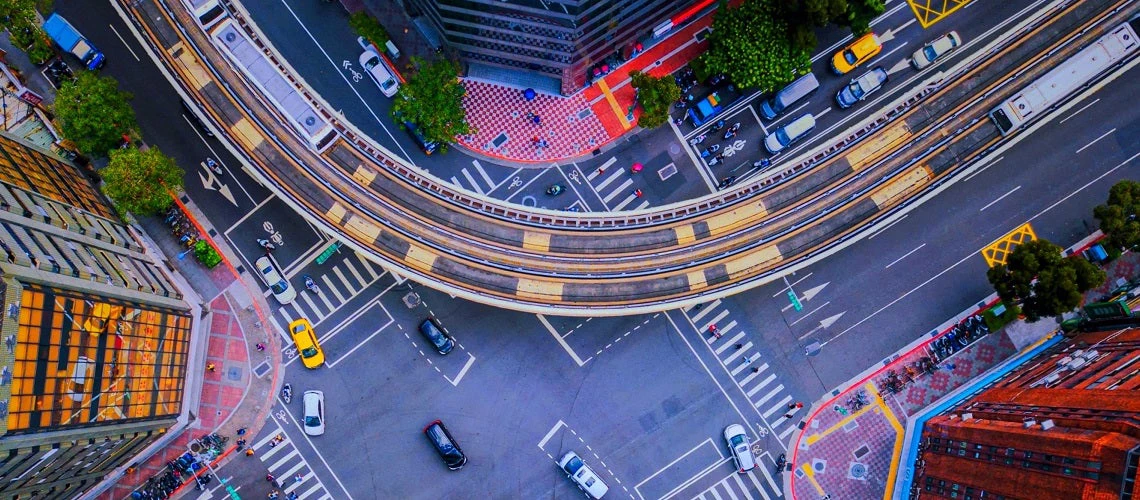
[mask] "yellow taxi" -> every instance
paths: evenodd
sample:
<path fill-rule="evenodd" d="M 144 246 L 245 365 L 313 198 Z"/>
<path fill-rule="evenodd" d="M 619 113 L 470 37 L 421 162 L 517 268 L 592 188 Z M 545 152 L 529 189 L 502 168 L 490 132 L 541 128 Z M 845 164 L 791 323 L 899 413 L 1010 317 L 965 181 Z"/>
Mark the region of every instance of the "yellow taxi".
<path fill-rule="evenodd" d="M 319 368 L 324 362 L 324 355 L 318 343 L 318 340 L 310 322 L 304 318 L 300 318 L 290 323 L 289 327 L 296 349 L 300 356 L 305 367 L 311 369 Z"/>
<path fill-rule="evenodd" d="M 869 33 L 856 40 L 839 52 L 834 55 L 832 61 L 831 66 L 834 72 L 841 75 L 850 71 L 878 54 L 882 50 L 882 45 L 875 34 Z"/>

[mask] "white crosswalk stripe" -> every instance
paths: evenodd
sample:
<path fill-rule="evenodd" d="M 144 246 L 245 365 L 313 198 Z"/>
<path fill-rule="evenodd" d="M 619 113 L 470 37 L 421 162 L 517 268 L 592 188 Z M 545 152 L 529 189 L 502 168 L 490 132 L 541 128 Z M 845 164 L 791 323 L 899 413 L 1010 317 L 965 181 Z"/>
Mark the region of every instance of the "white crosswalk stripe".
<path fill-rule="evenodd" d="M 331 498 L 330 494 L 290 438 L 282 432 L 280 426 L 276 426 L 277 433 L 270 433 L 260 440 L 253 444 L 252 448 L 260 460 L 265 463 L 268 472 L 274 476 L 276 481 L 286 495 L 295 491 L 305 491 L 297 494 L 298 498 L 303 499 L 311 498 L 316 499 Z M 275 440 L 278 436 L 283 437 L 281 441 Z M 281 499 L 286 497 L 282 494 Z"/>
<path fill-rule="evenodd" d="M 743 474 L 735 473 L 725 477 L 710 487 L 693 497 L 698 500 L 731 500 L 748 499 L 753 500 L 757 499 L 770 500 L 782 497 L 779 487 L 772 479 L 763 463 L 760 463 L 756 468 Z M 764 476 L 764 481 L 759 480 L 758 475 Z"/>
<path fill-rule="evenodd" d="M 290 304 L 276 308 L 270 320 L 286 339 L 287 345 L 292 345 L 287 329 L 289 323 L 298 318 L 307 318 L 314 324 L 319 322 L 334 312 L 345 303 L 361 293 L 380 278 L 383 273 L 358 254 L 352 253 L 332 264 L 328 262 L 317 268 L 323 273 L 310 275 L 318 284 L 321 293 L 313 293 L 304 288 L 302 278 L 295 275 L 291 281 L 294 286 L 299 285 L 297 298 Z"/>
<path fill-rule="evenodd" d="M 777 376 L 761 355 L 747 331 L 741 328 L 739 323 L 731 317 L 732 312 L 718 299 L 697 309 L 694 305 L 682 311 L 697 329 L 697 333 L 710 345 L 713 352 L 771 429 L 783 438 L 790 434 L 789 429 L 794 429 L 797 418 L 806 408 L 789 408 L 795 401 L 782 384 L 778 383 Z M 716 325 L 719 337 L 710 331 L 711 325 Z M 710 490 L 706 498 L 714 498 L 715 492 Z M 791 414 L 793 418 L 786 418 L 785 414 Z"/>
<path fill-rule="evenodd" d="M 638 181 L 636 177 L 641 174 L 633 174 L 626 168 L 609 168 L 617 162 L 617 158 L 610 158 L 598 169 L 593 171 L 586 175 L 586 179 L 602 201 L 610 211 L 619 211 L 629 209 L 644 209 L 650 205 L 649 201 L 637 196 L 637 190 L 645 187 L 644 182 Z"/>
<path fill-rule="evenodd" d="M 459 175 L 450 177 L 451 182 L 457 186 L 474 191 L 481 195 L 487 194 L 495 188 L 496 184 L 489 174 L 477 160 L 472 160 L 473 172 L 466 167 L 461 169 Z"/>

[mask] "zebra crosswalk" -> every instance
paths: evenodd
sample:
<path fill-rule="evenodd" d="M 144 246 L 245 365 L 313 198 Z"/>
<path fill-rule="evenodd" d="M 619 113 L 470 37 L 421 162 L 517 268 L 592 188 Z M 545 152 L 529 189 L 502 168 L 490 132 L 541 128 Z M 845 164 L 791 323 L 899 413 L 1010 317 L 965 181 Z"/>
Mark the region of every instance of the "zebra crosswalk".
<path fill-rule="evenodd" d="M 764 420 L 781 441 L 786 441 L 795 429 L 795 417 L 807 408 L 795 408 L 796 402 L 779 381 L 772 367 L 757 349 L 757 345 L 731 316 L 732 312 L 718 299 L 699 308 L 692 306 L 684 309 L 684 313 L 697 328 L 699 333 Z"/>
<path fill-rule="evenodd" d="M 636 194 L 639 189 L 636 185 L 634 177 L 627 168 L 609 168 L 617 162 L 617 158 L 610 158 L 599 168 L 586 175 L 586 179 L 598 196 L 608 211 L 614 211 L 643 209 L 649 206 L 649 201 L 643 199 Z"/>
<path fill-rule="evenodd" d="M 450 177 L 450 181 L 455 185 L 475 192 L 481 195 L 487 195 L 505 181 L 510 175 L 505 176 L 503 181 L 496 182 L 490 172 L 477 160 L 472 160 L 472 168 L 463 167 L 458 174 Z M 494 176 L 500 176 L 501 172 L 493 172 Z"/>
<path fill-rule="evenodd" d="M 306 499 L 321 500 L 333 498 L 296 447 L 290 438 L 277 426 L 278 432 L 270 432 L 252 445 L 252 449 L 260 460 L 265 463 L 269 473 L 275 477 L 277 482 L 281 487 L 282 499 L 294 491 L 300 500 Z M 284 439 L 272 444 L 279 435 Z"/>
<path fill-rule="evenodd" d="M 279 332 L 288 337 L 288 324 L 298 318 L 308 318 L 314 325 L 334 312 L 346 302 L 376 282 L 386 271 L 378 265 L 371 262 L 354 252 L 329 267 L 319 267 L 325 272 L 311 275 L 320 289 L 320 293 L 313 293 L 300 286 L 297 297 L 292 303 L 278 307 L 270 319 Z M 300 277 L 296 277 L 292 280 L 296 285 L 301 283 Z"/>
<path fill-rule="evenodd" d="M 743 474 L 733 473 L 693 497 L 698 500 L 727 500 L 747 499 L 751 500 L 759 498 L 766 500 L 782 497 L 781 488 L 766 466 L 762 463 L 757 467 Z"/>

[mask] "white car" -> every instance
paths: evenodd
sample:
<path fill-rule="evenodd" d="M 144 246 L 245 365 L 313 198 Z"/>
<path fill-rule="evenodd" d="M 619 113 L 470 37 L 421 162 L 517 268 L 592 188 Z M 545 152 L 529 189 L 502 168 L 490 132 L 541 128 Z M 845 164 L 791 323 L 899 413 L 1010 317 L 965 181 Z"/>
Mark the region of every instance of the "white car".
<path fill-rule="evenodd" d="M 309 435 L 314 436 L 322 435 L 325 430 L 324 403 L 324 396 L 322 391 L 310 390 L 303 393 L 303 416 L 304 432 Z"/>
<path fill-rule="evenodd" d="M 266 285 L 269 286 L 275 298 L 283 305 L 291 303 L 296 297 L 296 291 L 282 275 L 273 262 L 268 256 L 262 256 L 255 261 L 255 267 L 259 276 Z"/>
<path fill-rule="evenodd" d="M 961 45 L 961 39 L 956 32 L 952 31 L 945 35 L 925 45 L 913 54 L 912 59 L 912 63 L 916 70 L 921 70 L 927 67 L 937 59 L 943 56 Z"/>
<path fill-rule="evenodd" d="M 601 499 L 608 491 L 608 487 L 580 458 L 575 452 L 571 451 L 565 454 L 559 461 L 559 465 L 575 483 L 578 487 L 582 490 L 590 497 L 594 499 Z"/>
<path fill-rule="evenodd" d="M 735 462 L 738 473 L 744 473 L 755 468 L 757 464 L 750 448 L 750 444 L 743 426 L 739 424 L 733 424 L 726 427 L 724 431 L 724 437 L 728 446 L 729 451 Z"/>
<path fill-rule="evenodd" d="M 381 60 L 377 52 L 369 47 L 359 56 L 359 62 L 363 68 L 380 88 L 383 94 L 387 97 L 391 97 L 395 96 L 399 88 L 399 83 L 392 73 L 390 72 Z"/>

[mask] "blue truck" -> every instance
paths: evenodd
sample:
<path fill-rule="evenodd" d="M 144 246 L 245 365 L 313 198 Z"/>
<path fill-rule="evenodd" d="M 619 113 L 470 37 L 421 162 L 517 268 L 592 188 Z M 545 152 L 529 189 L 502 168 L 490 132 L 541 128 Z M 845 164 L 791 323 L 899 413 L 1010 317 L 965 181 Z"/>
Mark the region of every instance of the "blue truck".
<path fill-rule="evenodd" d="M 44 23 L 42 27 L 51 39 L 64 50 L 78 57 L 90 71 L 103 67 L 105 61 L 104 54 L 79 33 L 68 21 L 57 13 L 53 13 Z"/>

